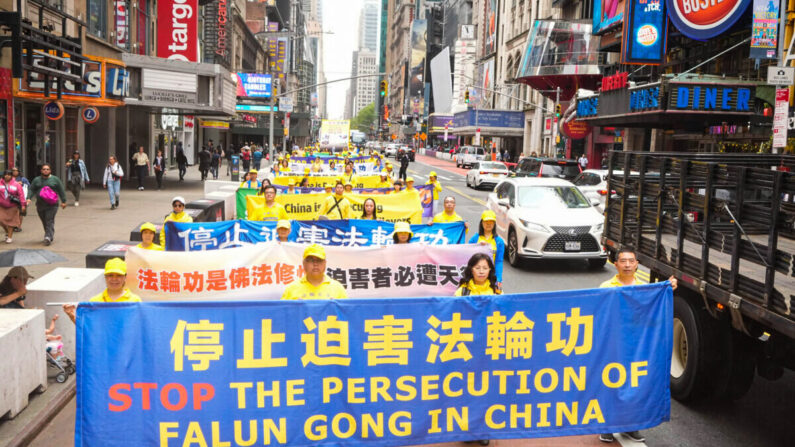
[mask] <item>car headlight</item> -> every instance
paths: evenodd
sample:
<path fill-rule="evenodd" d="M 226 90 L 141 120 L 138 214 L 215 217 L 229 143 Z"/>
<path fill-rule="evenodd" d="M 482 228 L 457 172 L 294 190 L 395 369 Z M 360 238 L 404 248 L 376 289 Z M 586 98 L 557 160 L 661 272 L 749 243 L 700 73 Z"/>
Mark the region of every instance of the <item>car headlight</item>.
<path fill-rule="evenodd" d="M 596 233 L 597 232 L 602 232 L 603 230 L 604 225 L 605 224 L 601 223 L 594 226 L 593 225 L 592 232 Z"/>
<path fill-rule="evenodd" d="M 546 226 L 536 223 L 528 221 L 521 219 L 519 219 L 523 226 L 530 230 L 540 232 L 549 233 L 551 232 Z"/>

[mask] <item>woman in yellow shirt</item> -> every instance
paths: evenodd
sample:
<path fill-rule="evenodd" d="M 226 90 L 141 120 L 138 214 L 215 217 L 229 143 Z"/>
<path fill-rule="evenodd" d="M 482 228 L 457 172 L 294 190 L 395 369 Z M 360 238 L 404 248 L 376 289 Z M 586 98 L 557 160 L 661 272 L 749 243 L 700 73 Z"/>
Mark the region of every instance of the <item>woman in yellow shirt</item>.
<path fill-rule="evenodd" d="M 459 287 L 454 296 L 485 295 L 496 295 L 503 293 L 497 286 L 496 274 L 494 264 L 490 255 L 482 253 L 477 253 L 470 258 L 466 267 Z"/>
<path fill-rule="evenodd" d="M 164 249 L 161 245 L 155 244 L 154 241 L 156 234 L 156 228 L 154 224 L 149 222 L 145 222 L 140 228 L 142 242 L 135 247 L 146 249 L 146 250 L 163 251 Z"/>
<path fill-rule="evenodd" d="M 375 200 L 372 198 L 367 198 L 363 204 L 363 210 L 362 215 L 359 219 L 368 220 L 378 220 L 377 213 L 377 208 Z"/>

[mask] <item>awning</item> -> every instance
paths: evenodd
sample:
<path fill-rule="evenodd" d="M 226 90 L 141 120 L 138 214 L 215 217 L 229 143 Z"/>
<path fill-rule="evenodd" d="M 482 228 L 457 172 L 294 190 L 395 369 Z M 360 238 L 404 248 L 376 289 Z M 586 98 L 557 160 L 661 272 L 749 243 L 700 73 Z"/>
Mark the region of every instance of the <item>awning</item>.
<path fill-rule="evenodd" d="M 480 132 L 481 136 L 500 137 L 523 137 L 524 133 L 524 129 L 508 128 L 480 127 Z M 466 136 L 475 135 L 476 133 L 477 127 L 471 126 L 451 129 L 450 133 L 454 135 Z"/>

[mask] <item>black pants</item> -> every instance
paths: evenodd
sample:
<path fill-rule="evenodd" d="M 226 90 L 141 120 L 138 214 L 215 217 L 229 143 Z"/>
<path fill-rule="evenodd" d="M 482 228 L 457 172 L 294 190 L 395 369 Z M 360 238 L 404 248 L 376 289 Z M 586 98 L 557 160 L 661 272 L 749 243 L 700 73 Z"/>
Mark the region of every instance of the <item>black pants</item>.
<path fill-rule="evenodd" d="M 178 166 L 179 176 L 179 180 L 183 180 L 187 170 L 187 165 L 184 163 L 180 163 Z"/>
<path fill-rule="evenodd" d="M 147 174 L 148 169 L 146 165 L 142 165 L 144 166 L 136 166 L 136 173 L 138 181 L 138 186 L 139 188 L 143 187 L 143 182 L 144 178 Z"/>
<path fill-rule="evenodd" d="M 243 171 L 244 173 L 248 173 L 249 172 L 250 164 L 250 160 L 247 160 L 243 159 L 242 161 L 243 167 Z"/>
<path fill-rule="evenodd" d="M 206 179 L 208 175 L 209 167 L 208 165 L 200 165 L 199 169 L 201 174 L 201 180 L 205 180 Z"/>
<path fill-rule="evenodd" d="M 157 183 L 157 188 L 160 189 L 162 188 L 163 172 L 162 170 L 155 170 L 156 179 Z"/>
<path fill-rule="evenodd" d="M 54 223 L 56 214 L 58 210 L 58 205 L 51 206 L 47 205 L 37 205 L 37 210 L 38 214 L 43 226 L 45 234 L 45 238 L 52 240 L 54 239 Z"/>
<path fill-rule="evenodd" d="M 68 183 L 68 189 L 73 193 L 76 202 L 79 202 L 81 190 L 81 182 L 82 178 L 80 174 L 73 173 L 71 179 Z"/>
<path fill-rule="evenodd" d="M 399 179 L 403 180 L 405 182 L 407 178 L 407 167 L 404 167 L 402 165 L 399 171 Z"/>

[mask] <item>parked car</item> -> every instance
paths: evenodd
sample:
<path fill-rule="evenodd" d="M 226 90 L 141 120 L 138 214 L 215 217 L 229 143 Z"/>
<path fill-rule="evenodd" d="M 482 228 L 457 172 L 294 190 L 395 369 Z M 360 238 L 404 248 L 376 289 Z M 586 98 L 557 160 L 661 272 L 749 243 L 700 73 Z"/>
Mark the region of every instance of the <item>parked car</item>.
<path fill-rule="evenodd" d="M 484 160 L 486 155 L 485 149 L 483 147 L 467 146 L 462 146 L 459 150 L 457 154 L 455 155 L 456 167 L 466 167 L 471 166 L 475 162 Z"/>
<path fill-rule="evenodd" d="M 508 167 L 502 162 L 481 161 L 473 163 L 471 169 L 467 172 L 466 179 L 466 185 L 476 189 L 484 185 L 492 187 L 507 177 L 509 173 Z"/>
<path fill-rule="evenodd" d="M 599 200 L 598 210 L 603 213 L 606 199 L 608 193 L 607 186 L 607 179 L 609 170 L 605 169 L 588 169 L 581 172 L 572 182 L 590 201 Z M 622 171 L 615 171 L 613 175 L 621 175 Z"/>
<path fill-rule="evenodd" d="M 595 208 L 597 201 L 590 202 L 577 187 L 565 180 L 554 178 L 510 178 L 501 182 L 488 197 L 487 205 L 497 216 L 496 231 L 506 242 L 506 256 L 510 264 L 516 266 L 520 265 L 523 259 L 586 259 L 592 268 L 602 268 L 608 259 L 600 243 L 605 219 Z"/>
<path fill-rule="evenodd" d="M 541 157 L 523 157 L 518 163 L 515 172 L 515 177 L 547 177 L 558 178 L 570 181 L 574 180 L 581 173 L 581 168 L 576 160 L 571 160 Z"/>

